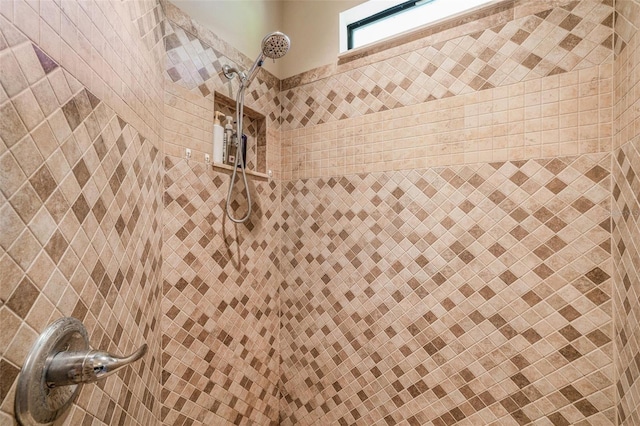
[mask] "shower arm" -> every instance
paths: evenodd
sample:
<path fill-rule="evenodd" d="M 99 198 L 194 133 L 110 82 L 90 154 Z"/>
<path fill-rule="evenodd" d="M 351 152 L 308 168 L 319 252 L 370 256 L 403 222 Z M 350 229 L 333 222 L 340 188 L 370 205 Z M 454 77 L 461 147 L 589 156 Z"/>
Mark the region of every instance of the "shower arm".
<path fill-rule="evenodd" d="M 265 57 L 264 53 L 261 52 L 254 62 L 251 68 L 247 71 L 241 71 L 237 68 L 227 64 L 223 65 L 222 72 L 228 80 L 232 80 L 236 75 L 240 81 L 240 88 L 241 90 L 249 86 L 257 74 L 259 70 L 259 68 L 263 65 Z"/>

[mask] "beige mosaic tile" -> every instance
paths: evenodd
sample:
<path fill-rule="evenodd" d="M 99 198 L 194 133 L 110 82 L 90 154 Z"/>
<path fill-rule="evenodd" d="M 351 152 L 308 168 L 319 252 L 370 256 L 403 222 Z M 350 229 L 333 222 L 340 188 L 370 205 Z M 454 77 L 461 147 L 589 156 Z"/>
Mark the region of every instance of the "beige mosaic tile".
<path fill-rule="evenodd" d="M 279 372 L 278 340 L 279 318 L 278 296 L 279 274 L 280 186 L 274 181 L 250 179 L 253 202 L 253 212 L 248 222 L 237 226 L 226 219 L 225 208 L 229 175 L 212 170 L 201 163 L 166 156 L 165 160 L 164 231 L 164 280 L 162 311 L 163 384 L 162 403 L 162 419 L 165 424 L 278 424 Z M 245 208 L 242 184 L 237 184 L 232 205 L 237 215 L 244 215 Z"/>
<path fill-rule="evenodd" d="M 159 150 L 101 99 L 97 97 L 57 62 L 16 30 L 12 24 L 0 18 L 1 55 L 5 63 L 12 64 L 2 75 L 0 82 L 7 96 L 0 106 L 10 119 L 2 119 L 0 162 L 3 166 L 0 206 L 2 212 L 0 262 L 2 273 L 0 316 L 2 323 L 2 343 L 0 350 L 0 424 L 13 424 L 16 378 L 29 349 L 47 325 L 61 316 L 73 316 L 83 321 L 87 327 L 92 346 L 118 354 L 129 353 L 146 341 L 152 350 L 137 365 L 97 385 L 86 386 L 63 424 L 154 424 L 160 416 L 160 376 L 161 370 L 159 309 L 161 293 L 161 163 Z"/>
<path fill-rule="evenodd" d="M 283 226 L 282 345 L 282 424 L 542 424 L 615 424 L 612 375 L 610 216 L 610 155 L 594 154 L 583 156 L 351 175 L 290 181 L 283 188 Z"/>
<path fill-rule="evenodd" d="M 614 293 L 615 359 L 617 402 L 617 422 L 622 426 L 640 424 L 640 283 L 638 279 L 640 272 L 640 249 L 638 242 L 640 225 L 640 111 L 637 107 L 640 101 L 640 31 L 640 2 L 633 0 L 616 1 L 617 16 L 615 25 L 616 41 L 615 78 L 614 139 L 613 170 L 613 204 L 612 208 L 613 228 Z"/>
<path fill-rule="evenodd" d="M 637 0 L 617 0 L 615 4 L 616 15 L 614 37 L 615 37 L 615 45 L 614 47 L 616 54 L 620 54 L 626 47 L 636 34 L 638 28 L 640 28 L 640 21 L 638 20 L 639 12 L 639 4 Z"/>
<path fill-rule="evenodd" d="M 638 244 L 638 236 L 640 232 L 640 139 L 637 138 L 616 151 L 613 163 L 613 234 L 612 243 L 614 247 L 613 255 L 615 272 L 614 276 L 615 288 L 614 294 L 616 366 L 616 387 L 618 394 L 617 416 L 619 425 L 633 425 L 640 422 L 640 370 L 638 364 L 640 357 L 640 280 L 640 248 Z"/>
<path fill-rule="evenodd" d="M 131 4 L 111 1 L 89 2 L 56 2 L 52 1 L 34 2 L 4 2 L 0 12 L 0 22 L 13 27 L 5 35 L 6 43 L 11 46 L 23 39 L 30 39 L 54 64 L 60 64 L 91 92 L 108 102 L 111 108 L 144 134 L 159 150 L 161 146 L 162 118 L 162 70 L 165 56 L 163 38 L 165 33 L 163 12 L 157 0 L 143 0 Z M 43 71 L 29 65 L 34 63 L 32 55 L 23 56 L 19 48 L 15 54 L 19 67 L 31 69 L 36 74 L 24 76 L 30 84 Z M 12 90 L 20 85 L 22 81 L 15 80 Z"/>
<path fill-rule="evenodd" d="M 612 129 L 612 65 L 604 65 L 515 84 L 366 115 L 282 132 L 282 165 L 285 178 L 327 177 L 375 171 L 400 170 L 458 164 L 471 164 L 483 161 L 519 160 L 598 152 L 610 152 Z"/>
<path fill-rule="evenodd" d="M 189 147 L 192 151 L 192 160 L 204 163 L 204 154 L 212 155 L 212 148 L 213 116 L 214 106 L 212 97 L 204 98 L 198 93 L 193 93 L 179 85 L 167 82 L 165 86 L 165 112 L 167 116 L 164 122 L 164 131 L 165 137 L 164 146 L 165 154 L 177 157 L 185 157 L 184 149 Z"/>
<path fill-rule="evenodd" d="M 638 101 L 640 86 L 640 60 L 638 59 L 640 50 L 640 23 L 638 17 L 640 13 L 640 2 L 633 0 L 624 0 L 616 3 L 618 11 L 615 30 L 617 38 L 616 55 L 614 66 L 616 71 L 613 86 L 616 102 L 614 106 L 614 133 L 613 144 L 614 148 L 618 148 L 637 137 L 640 132 L 640 114 L 637 107 L 633 107 Z"/>
<path fill-rule="evenodd" d="M 610 59 L 612 51 L 613 8 L 609 1 L 573 1 L 484 30 L 419 48 L 388 59 L 345 71 L 314 82 L 283 91 L 280 96 L 283 107 L 282 119 L 284 128 L 289 129 L 330 122 L 488 89 L 592 67 L 604 63 Z"/>

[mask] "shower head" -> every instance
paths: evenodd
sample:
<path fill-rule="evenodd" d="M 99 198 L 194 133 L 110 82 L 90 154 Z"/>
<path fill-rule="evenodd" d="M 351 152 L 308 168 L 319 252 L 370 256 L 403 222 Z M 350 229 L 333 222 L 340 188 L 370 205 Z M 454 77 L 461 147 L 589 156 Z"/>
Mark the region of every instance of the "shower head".
<path fill-rule="evenodd" d="M 257 74 L 258 70 L 263 64 L 264 58 L 267 57 L 275 60 L 285 55 L 288 51 L 290 47 L 290 38 L 281 32 L 277 31 L 269 34 L 263 38 L 261 45 L 261 52 L 257 58 L 253 65 L 242 80 L 242 86 L 247 88 Z"/>
<path fill-rule="evenodd" d="M 263 38 L 262 43 L 262 54 L 267 57 L 273 59 L 277 59 L 283 57 L 288 51 L 290 47 L 290 40 L 288 36 L 281 32 L 277 31 L 269 34 Z"/>

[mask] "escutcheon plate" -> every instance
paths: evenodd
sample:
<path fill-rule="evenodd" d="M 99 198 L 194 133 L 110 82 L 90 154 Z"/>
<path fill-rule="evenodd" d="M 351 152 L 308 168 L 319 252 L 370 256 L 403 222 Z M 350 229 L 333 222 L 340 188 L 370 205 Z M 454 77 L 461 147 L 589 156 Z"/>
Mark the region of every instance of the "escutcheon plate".
<path fill-rule="evenodd" d="M 75 318 L 66 317 L 58 320 L 47 327 L 37 340 L 28 355 L 22 368 L 18 379 L 15 402 L 15 415 L 19 425 L 26 426 L 45 425 L 50 424 L 67 410 L 77 397 L 83 385 L 62 386 L 50 389 L 45 382 L 45 374 L 48 360 L 60 352 L 67 351 L 74 352 L 85 351 L 89 349 L 89 340 L 87 332 L 83 324 Z"/>

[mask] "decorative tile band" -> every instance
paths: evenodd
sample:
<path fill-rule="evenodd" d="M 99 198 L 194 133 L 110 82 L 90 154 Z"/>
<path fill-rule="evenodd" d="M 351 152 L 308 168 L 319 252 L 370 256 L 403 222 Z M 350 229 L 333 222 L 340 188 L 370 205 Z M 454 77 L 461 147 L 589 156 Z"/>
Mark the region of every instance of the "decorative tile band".
<path fill-rule="evenodd" d="M 324 79 L 281 92 L 283 127 L 292 129 L 360 116 L 396 108 L 541 78 L 587 68 L 604 63 L 611 58 L 613 42 L 613 7 L 608 1 L 575 1 L 484 30 L 413 50 L 391 58 L 336 74 Z"/>
<path fill-rule="evenodd" d="M 54 60 L 20 34 L 12 25 L 2 20 L 0 42 L 2 100 L 0 104 L 1 171 L 0 188 L 0 270 L 2 274 L 0 317 L 2 328 L 0 348 L 0 423 L 12 423 L 17 374 L 29 349 L 47 325 L 61 316 L 74 316 L 87 325 L 92 347 L 126 354 L 146 342 L 151 349 L 135 369 L 129 369 L 99 385 L 85 386 L 67 417 L 68 424 L 156 424 L 160 415 L 160 318 L 162 233 L 161 228 L 161 160 L 158 149 Z"/>
<path fill-rule="evenodd" d="M 405 170 L 435 166 L 543 158 L 598 152 L 610 152 L 612 128 L 612 65 L 604 65 L 539 79 L 366 115 L 282 132 L 282 162 L 285 179 L 338 176 L 376 171 Z"/>
<path fill-rule="evenodd" d="M 408 424 L 412 425 L 489 424 L 501 425 L 538 423 L 600 425 L 615 425 L 611 327 L 610 154 L 593 154 L 576 157 L 496 163 L 296 180 L 283 186 L 282 335 L 282 394 L 284 399 L 281 424 Z"/>

